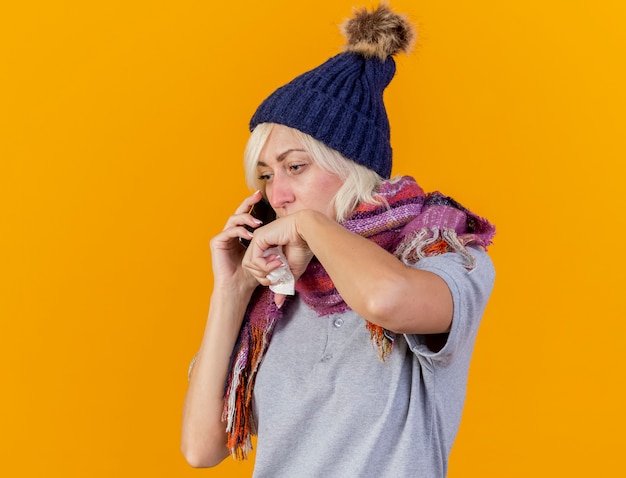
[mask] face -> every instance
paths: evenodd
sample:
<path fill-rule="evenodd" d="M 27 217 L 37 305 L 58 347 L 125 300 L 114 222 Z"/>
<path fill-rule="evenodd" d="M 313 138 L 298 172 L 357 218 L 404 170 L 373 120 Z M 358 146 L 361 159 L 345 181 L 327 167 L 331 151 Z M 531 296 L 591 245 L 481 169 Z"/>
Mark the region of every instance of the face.
<path fill-rule="evenodd" d="M 321 168 L 305 150 L 300 141 L 290 129 L 281 125 L 275 125 L 261 152 L 257 166 L 257 174 L 265 188 L 265 195 L 279 217 L 285 216 L 300 210 L 311 209 L 320 212 L 333 219 L 335 218 L 335 211 L 331 204 L 332 199 L 342 185 L 342 181 L 335 175 Z"/>

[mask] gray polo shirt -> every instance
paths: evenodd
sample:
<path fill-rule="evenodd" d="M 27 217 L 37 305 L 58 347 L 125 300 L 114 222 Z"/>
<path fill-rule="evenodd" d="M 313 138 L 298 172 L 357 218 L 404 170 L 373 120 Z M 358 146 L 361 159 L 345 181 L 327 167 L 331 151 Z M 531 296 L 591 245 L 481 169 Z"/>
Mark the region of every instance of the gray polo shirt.
<path fill-rule="evenodd" d="M 254 394 L 254 408 L 258 423 L 258 437 L 254 478 L 282 478 L 331 477 L 335 478 L 408 477 L 440 478 L 446 476 L 448 456 L 458 430 L 465 397 L 468 369 L 478 326 L 493 285 L 494 268 L 487 254 L 478 249 L 470 249 L 477 260 L 477 267 L 470 272 L 465 269 L 459 256 L 453 253 L 423 259 L 416 267 L 436 273 L 446 281 L 452 293 L 454 304 L 452 328 L 442 349 L 435 353 L 426 346 L 424 335 L 397 335 L 391 356 L 385 364 L 379 361 L 363 319 L 353 311 L 321 318 L 296 297 L 286 316 L 277 326 L 269 348 L 257 376 Z"/>

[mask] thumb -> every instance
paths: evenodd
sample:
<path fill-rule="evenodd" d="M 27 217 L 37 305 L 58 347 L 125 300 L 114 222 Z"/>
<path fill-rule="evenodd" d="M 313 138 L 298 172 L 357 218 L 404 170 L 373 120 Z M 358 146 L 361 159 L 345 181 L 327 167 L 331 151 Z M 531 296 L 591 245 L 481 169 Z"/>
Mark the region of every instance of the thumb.
<path fill-rule="evenodd" d="M 280 309 L 284 303 L 286 296 L 286 295 L 277 293 L 277 294 L 274 295 L 274 302 L 278 309 Z"/>

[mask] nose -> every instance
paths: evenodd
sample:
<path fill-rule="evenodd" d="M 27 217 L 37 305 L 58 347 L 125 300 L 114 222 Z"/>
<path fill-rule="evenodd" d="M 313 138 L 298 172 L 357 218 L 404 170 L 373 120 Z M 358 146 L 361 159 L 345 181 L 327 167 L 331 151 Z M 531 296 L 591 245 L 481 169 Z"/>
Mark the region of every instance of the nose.
<path fill-rule="evenodd" d="M 275 209 L 283 208 L 294 201 L 295 199 L 294 193 L 288 177 L 287 177 L 279 171 L 274 176 L 270 184 L 266 188 L 266 194 L 271 206 Z"/>

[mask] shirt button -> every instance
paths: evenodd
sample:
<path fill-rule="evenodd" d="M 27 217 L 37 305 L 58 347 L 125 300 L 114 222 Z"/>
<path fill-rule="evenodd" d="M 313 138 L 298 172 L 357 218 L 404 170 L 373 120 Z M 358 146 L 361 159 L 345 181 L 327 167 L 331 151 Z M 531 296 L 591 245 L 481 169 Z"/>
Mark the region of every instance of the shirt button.
<path fill-rule="evenodd" d="M 338 318 L 334 320 L 334 325 L 336 328 L 340 328 L 343 325 L 344 321 L 342 318 Z"/>

